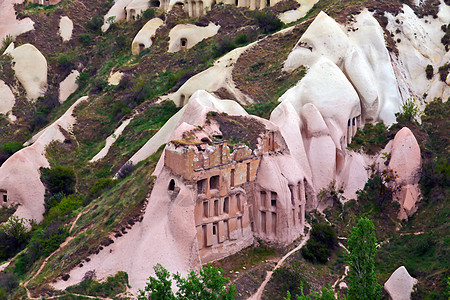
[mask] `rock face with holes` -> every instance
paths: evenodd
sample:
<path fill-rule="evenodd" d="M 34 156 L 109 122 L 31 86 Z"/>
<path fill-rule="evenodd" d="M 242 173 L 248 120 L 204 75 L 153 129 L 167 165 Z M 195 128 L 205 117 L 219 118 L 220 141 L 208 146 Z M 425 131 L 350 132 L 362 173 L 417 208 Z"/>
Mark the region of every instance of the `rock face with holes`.
<path fill-rule="evenodd" d="M 168 52 L 176 52 L 187 49 L 191 48 L 198 43 L 203 40 L 210 37 L 216 35 L 221 25 L 216 25 L 212 23 L 209 23 L 208 26 L 204 27 L 191 24 L 180 24 L 171 29 L 169 36 L 169 47 Z"/>
<path fill-rule="evenodd" d="M 410 276 L 408 272 L 404 266 L 401 266 L 393 273 L 388 280 L 384 285 L 384 288 L 392 300 L 410 300 L 414 285 L 417 284 L 417 280 Z"/>
<path fill-rule="evenodd" d="M 155 170 L 157 178 L 142 222 L 134 226 L 132 231 L 112 244 L 108 253 L 101 252 L 81 267 L 71 271 L 69 280 L 56 283 L 55 288 L 63 288 L 81 280 L 87 270 L 95 269 L 98 276 L 103 277 L 122 269 L 130 274 L 130 282 L 134 290 L 143 287 L 151 267 L 157 263 L 163 264 L 169 271 L 185 273 L 190 269 L 232 254 L 252 244 L 254 237 L 282 244 L 292 243 L 304 230 L 306 207 L 313 208 L 315 196 L 311 181 L 310 170 L 304 171 L 306 164 L 292 155 L 280 129 L 275 123 L 253 116 L 249 116 L 241 106 L 234 101 L 218 99 L 205 91 L 198 91 L 178 114 L 170 127 L 164 128 L 160 132 L 165 133 L 166 141 L 154 136 L 152 149 L 156 149 L 163 143 L 168 142 Z M 248 145 L 227 143 L 232 136 L 248 140 Z M 306 154 L 302 152 L 301 157 L 307 158 Z"/>
<path fill-rule="evenodd" d="M 133 40 L 132 45 L 132 53 L 133 55 L 137 55 L 143 50 L 150 47 L 152 44 L 155 37 L 156 30 L 163 24 L 162 20 L 158 18 L 153 18 L 146 23 Z"/>
<path fill-rule="evenodd" d="M 44 95 L 47 88 L 47 62 L 45 58 L 37 48 L 30 44 L 24 44 L 12 50 L 10 54 L 13 58 L 13 67 L 16 76 L 27 92 L 27 97 L 31 100 L 35 100 L 40 96 Z"/>

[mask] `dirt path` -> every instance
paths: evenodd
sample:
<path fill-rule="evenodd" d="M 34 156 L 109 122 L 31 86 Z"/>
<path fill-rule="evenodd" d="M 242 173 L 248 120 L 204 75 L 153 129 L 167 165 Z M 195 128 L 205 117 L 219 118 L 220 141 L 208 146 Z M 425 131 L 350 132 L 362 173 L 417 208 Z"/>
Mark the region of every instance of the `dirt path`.
<path fill-rule="evenodd" d="M 272 271 L 268 271 L 265 279 L 255 294 L 248 298 L 248 300 L 260 300 L 265 287 L 271 278 L 275 270 L 282 266 L 286 259 L 301 249 L 306 243 L 309 239 L 310 235 L 310 230 L 309 230 L 307 235 L 303 238 L 300 244 L 295 248 L 286 254 L 279 260 L 277 264 Z M 304 225 L 310 229 L 311 228 L 308 224 Z"/>
<path fill-rule="evenodd" d="M 63 243 L 53 252 L 48 256 L 45 259 L 41 265 L 36 273 L 29 279 L 22 284 L 21 284 L 25 289 L 27 294 L 27 298 L 30 299 L 41 299 L 40 297 L 38 298 L 33 298 L 27 286 L 30 281 L 34 279 L 38 275 L 39 275 L 42 270 L 45 266 L 50 258 L 55 254 L 59 252 L 62 249 L 72 240 L 81 234 L 87 231 L 89 229 L 87 228 L 86 228 L 81 231 L 75 236 L 71 236 L 67 237 Z M 73 222 L 69 231 L 69 233 L 72 231 L 76 223 L 81 216 L 82 215 L 87 212 L 82 210 L 77 216 Z M 90 296 L 73 294 L 77 296 L 81 296 L 94 299 L 110 299 L 108 298 L 94 297 Z M 51 297 L 45 299 L 54 299 L 60 297 L 58 296 L 54 296 L 56 297 Z"/>

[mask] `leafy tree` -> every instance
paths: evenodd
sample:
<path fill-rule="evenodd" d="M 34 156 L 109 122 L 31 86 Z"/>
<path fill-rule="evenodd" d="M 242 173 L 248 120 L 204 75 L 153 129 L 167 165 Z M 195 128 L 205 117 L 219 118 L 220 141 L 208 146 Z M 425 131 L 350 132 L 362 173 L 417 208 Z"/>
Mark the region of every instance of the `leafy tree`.
<path fill-rule="evenodd" d="M 346 255 L 346 261 L 350 267 L 349 274 L 346 278 L 349 288 L 347 292 L 347 296 L 349 300 L 358 299 L 362 299 L 373 300 L 382 298 L 381 287 L 377 282 L 374 264 L 374 259 L 376 252 L 376 240 L 373 222 L 369 219 L 365 217 L 359 220 L 357 226 L 353 228 L 353 230 L 348 239 L 348 252 Z"/>
<path fill-rule="evenodd" d="M 311 236 L 306 245 L 306 247 L 303 247 L 301 251 L 304 258 L 313 261 L 317 261 L 321 263 L 326 263 L 331 254 L 333 249 L 337 246 L 337 236 L 335 232 L 331 226 L 327 224 L 313 224 L 311 232 Z"/>
<path fill-rule="evenodd" d="M 338 297 L 335 296 L 334 291 L 330 284 L 321 288 L 321 293 L 317 293 L 317 292 L 305 296 L 303 292 L 303 286 L 300 286 L 301 291 L 301 295 L 297 295 L 296 298 L 298 300 L 345 300 L 347 296 L 343 295 L 340 295 L 338 291 L 337 296 Z M 288 295 L 282 299 L 286 300 L 291 300 L 291 295 L 289 291 L 288 290 L 287 294 Z"/>
<path fill-rule="evenodd" d="M 74 191 L 76 179 L 75 181 L 75 175 L 74 170 L 70 168 L 57 165 L 53 168 L 41 168 L 41 178 L 42 182 L 46 185 L 46 187 L 51 194 L 63 193 L 66 195 L 72 194 Z"/>
<path fill-rule="evenodd" d="M 7 259 L 15 255 L 19 251 L 23 249 L 27 244 L 30 237 L 30 234 L 28 230 L 25 225 L 26 220 L 13 215 L 9 219 L 8 221 L 0 225 L 0 261 Z"/>
<path fill-rule="evenodd" d="M 164 267 L 159 264 L 154 267 L 156 278 L 150 276 L 144 291 L 140 290 L 139 300 L 154 299 L 159 300 L 182 299 L 202 299 L 210 300 L 221 299 L 225 300 L 230 299 L 234 299 L 236 292 L 235 286 L 231 285 L 227 288 L 228 279 L 223 277 L 220 270 L 209 264 L 201 268 L 200 271 L 191 271 L 185 279 L 179 273 L 171 275 Z M 174 294 L 172 290 L 172 282 L 171 278 L 172 276 L 179 290 Z"/>

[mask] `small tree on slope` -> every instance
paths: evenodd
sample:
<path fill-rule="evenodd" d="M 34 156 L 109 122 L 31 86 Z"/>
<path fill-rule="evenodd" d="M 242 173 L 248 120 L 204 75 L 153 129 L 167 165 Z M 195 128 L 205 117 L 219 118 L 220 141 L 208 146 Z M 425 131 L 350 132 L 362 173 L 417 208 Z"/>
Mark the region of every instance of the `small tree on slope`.
<path fill-rule="evenodd" d="M 346 260 L 350 267 L 349 275 L 346 277 L 349 288 L 347 294 L 348 300 L 359 299 L 374 300 L 382 298 L 381 287 L 377 282 L 376 275 L 374 268 L 374 259 L 376 252 L 376 241 L 373 222 L 366 217 L 359 219 L 357 227 L 354 227 L 348 239 L 348 249 L 349 251 L 346 256 Z"/>

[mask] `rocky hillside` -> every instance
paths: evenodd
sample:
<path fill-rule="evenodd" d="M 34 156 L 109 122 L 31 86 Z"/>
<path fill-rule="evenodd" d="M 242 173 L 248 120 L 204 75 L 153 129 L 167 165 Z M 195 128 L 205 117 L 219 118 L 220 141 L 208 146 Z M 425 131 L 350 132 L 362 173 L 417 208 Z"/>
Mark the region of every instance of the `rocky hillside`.
<path fill-rule="evenodd" d="M 345 293 L 345 267 L 343 255 L 347 237 L 361 215 L 373 219 L 379 244 L 376 266 L 379 284 L 384 284 L 396 269 L 403 265 L 418 282 L 411 297 L 419 299 L 445 299 L 448 290 L 449 212 L 449 143 L 448 100 L 450 96 L 449 54 L 450 4 L 447 0 L 404 1 L 308 0 L 269 2 L 265 9 L 213 2 L 196 16 L 183 3 L 152 1 L 135 17 L 128 8 L 138 1 L 55 1 L 44 5 L 20 1 L 0 0 L 0 185 L 2 205 L 0 212 L 0 298 L 13 299 L 56 296 L 65 299 L 88 296 L 134 299 L 157 263 L 183 274 L 213 260 L 237 286 L 239 300 L 253 296 L 274 264 L 308 234 L 308 224 L 330 223 L 342 246 L 333 250 L 325 264 L 308 260 L 298 252 L 288 258 L 261 292 L 262 298 L 281 300 L 289 289 L 295 295 L 302 281 L 307 291 L 319 291 L 322 285 L 329 284 Z M 214 156 L 185 168 L 207 170 L 187 176 L 172 155 L 181 149 L 193 149 L 194 153 L 215 153 L 221 143 L 220 168 L 226 170 L 224 159 L 232 165 L 222 183 L 234 193 L 239 190 L 247 196 L 240 219 L 242 234 L 231 243 L 233 233 L 227 228 L 230 242 L 212 254 L 200 246 L 201 224 L 196 220 L 199 182 L 214 166 Z M 266 190 L 278 196 L 276 236 L 261 229 L 263 218 L 250 211 Z M 238 183 L 240 164 L 248 158 L 246 182 Z M 264 214 L 273 213 L 273 208 L 264 208 Z M 219 188 L 221 198 L 229 192 Z"/>

